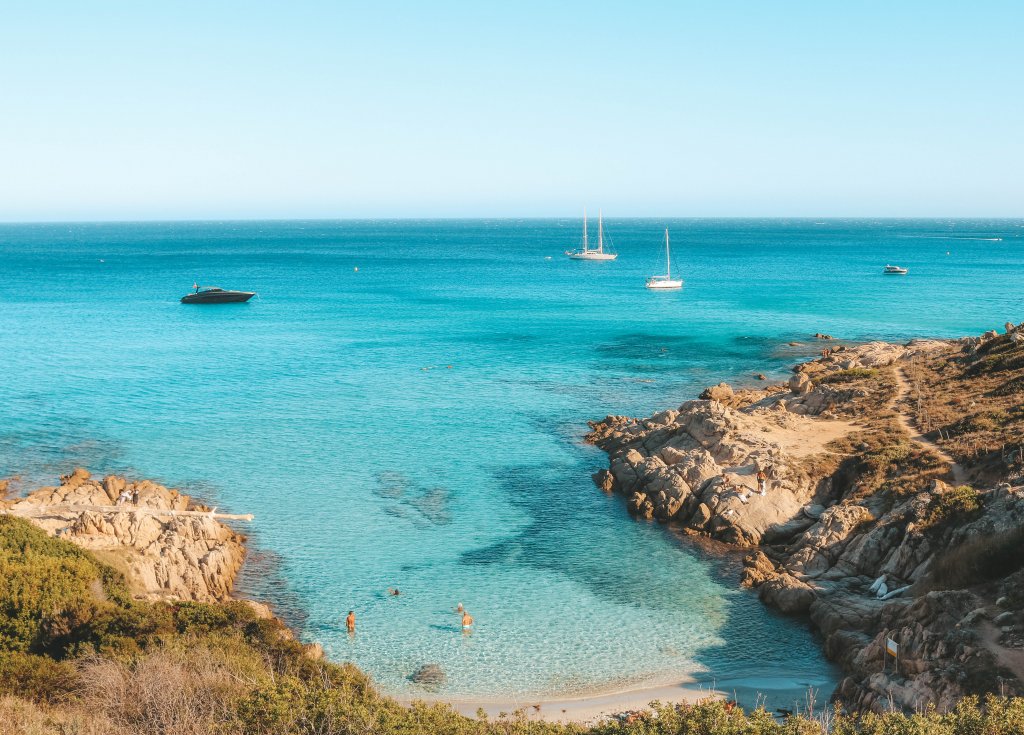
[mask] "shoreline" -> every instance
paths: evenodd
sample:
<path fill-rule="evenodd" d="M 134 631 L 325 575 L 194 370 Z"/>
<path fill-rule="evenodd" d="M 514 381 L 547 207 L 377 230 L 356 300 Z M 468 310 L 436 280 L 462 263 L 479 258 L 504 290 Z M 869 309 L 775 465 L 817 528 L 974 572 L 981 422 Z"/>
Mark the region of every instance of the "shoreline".
<path fill-rule="evenodd" d="M 707 699 L 725 697 L 724 692 L 702 686 L 698 679 L 686 678 L 675 684 L 647 684 L 616 691 L 575 696 L 547 698 L 541 697 L 519 699 L 503 698 L 446 697 L 441 695 L 411 696 L 386 692 L 388 696 L 406 707 L 417 701 L 449 705 L 460 714 L 475 718 L 480 709 L 490 719 L 497 719 L 502 713 L 511 716 L 520 711 L 527 719 L 563 723 L 591 723 L 628 712 L 647 708 L 652 701 L 667 703 L 694 703 Z"/>
<path fill-rule="evenodd" d="M 731 678 L 719 681 L 699 675 L 686 677 L 671 683 L 652 681 L 609 691 L 562 697 L 507 698 L 448 697 L 440 695 L 413 696 L 384 691 L 388 696 L 406 707 L 418 701 L 434 704 L 446 704 L 467 717 L 475 717 L 481 709 L 490 720 L 503 715 L 512 716 L 519 712 L 528 719 L 549 722 L 591 724 L 610 718 L 648 709 L 652 702 L 664 704 L 695 704 L 702 701 L 721 699 L 734 702 L 749 711 L 762 704 L 770 711 L 786 710 L 793 711 L 816 709 L 828 702 L 829 698 L 820 688 L 775 677 L 756 676 Z"/>

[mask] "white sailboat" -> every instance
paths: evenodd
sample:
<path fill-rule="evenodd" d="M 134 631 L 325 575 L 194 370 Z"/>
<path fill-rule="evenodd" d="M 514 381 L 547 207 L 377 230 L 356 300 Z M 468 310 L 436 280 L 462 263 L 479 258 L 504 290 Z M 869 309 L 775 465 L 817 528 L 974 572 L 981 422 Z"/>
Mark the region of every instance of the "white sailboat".
<path fill-rule="evenodd" d="M 566 255 L 572 259 L 590 260 L 607 261 L 617 259 L 617 254 L 604 252 L 603 239 L 603 223 L 601 213 L 599 209 L 599 217 L 598 244 L 597 248 L 590 248 L 588 239 L 586 210 L 584 208 L 582 249 L 571 251 L 566 251 Z"/>
<path fill-rule="evenodd" d="M 666 261 L 667 260 L 666 275 L 658 275 L 649 277 L 646 282 L 646 288 L 658 290 L 674 290 L 681 289 L 683 285 L 683 280 L 679 279 L 672 279 L 671 273 L 669 234 L 666 228 L 665 233 Z"/>

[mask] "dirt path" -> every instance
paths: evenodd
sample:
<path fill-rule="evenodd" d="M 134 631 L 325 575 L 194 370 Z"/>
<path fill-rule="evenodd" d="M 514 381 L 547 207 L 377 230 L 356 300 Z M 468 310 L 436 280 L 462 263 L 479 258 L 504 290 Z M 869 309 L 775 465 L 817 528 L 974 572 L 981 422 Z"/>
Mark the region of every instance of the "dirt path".
<path fill-rule="evenodd" d="M 1007 648 L 999 643 L 1000 631 L 992 624 L 984 621 L 978 628 L 980 639 L 996 658 L 999 664 L 1013 673 L 1020 681 L 1024 683 L 1024 650 L 1020 649 Z"/>
<path fill-rule="evenodd" d="M 910 436 L 911 441 L 938 455 L 941 459 L 950 465 L 955 485 L 962 485 L 967 483 L 966 471 L 955 460 L 949 453 L 932 440 L 921 434 L 901 404 L 910 399 L 910 387 L 909 382 L 902 368 L 896 368 L 895 373 L 897 385 L 897 392 L 893 404 L 893 408 L 897 413 L 900 423 Z"/>

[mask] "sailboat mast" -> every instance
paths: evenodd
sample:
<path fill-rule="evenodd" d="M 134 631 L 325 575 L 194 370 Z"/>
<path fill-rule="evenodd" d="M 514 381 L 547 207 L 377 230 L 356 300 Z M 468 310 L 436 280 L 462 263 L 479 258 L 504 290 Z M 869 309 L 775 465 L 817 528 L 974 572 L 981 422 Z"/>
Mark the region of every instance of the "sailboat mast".
<path fill-rule="evenodd" d="M 586 252 L 588 251 L 587 220 L 586 209 L 584 206 L 583 217 L 583 251 Z"/>
<path fill-rule="evenodd" d="M 667 270 L 667 274 L 668 278 L 671 278 L 670 252 L 669 243 L 669 235 L 667 227 L 665 233 L 666 250 Z"/>
<path fill-rule="evenodd" d="M 598 253 L 603 253 L 603 230 L 602 213 L 599 208 L 599 230 L 598 234 L 599 238 L 599 244 L 597 250 Z"/>

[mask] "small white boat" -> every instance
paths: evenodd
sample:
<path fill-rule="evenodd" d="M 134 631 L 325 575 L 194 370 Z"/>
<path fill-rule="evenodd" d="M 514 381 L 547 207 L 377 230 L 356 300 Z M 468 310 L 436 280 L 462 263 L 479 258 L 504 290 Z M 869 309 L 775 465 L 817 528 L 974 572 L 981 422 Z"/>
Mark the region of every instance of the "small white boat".
<path fill-rule="evenodd" d="M 588 240 L 586 211 L 584 208 L 582 249 L 571 251 L 566 251 L 566 255 L 572 259 L 604 261 L 616 260 L 617 254 L 605 252 L 603 242 L 603 224 L 601 214 L 599 209 L 599 220 L 598 243 L 597 248 L 590 248 Z"/>
<path fill-rule="evenodd" d="M 891 275 L 905 275 L 908 273 L 908 269 L 903 267 L 890 265 L 886 265 L 884 270 L 884 274 Z"/>
<path fill-rule="evenodd" d="M 682 288 L 683 284 L 683 280 L 679 279 L 673 279 L 671 274 L 669 234 L 666 228 L 665 235 L 666 259 L 667 263 L 665 275 L 652 276 L 647 279 L 646 284 L 646 288 L 656 290 L 677 290 Z"/>

